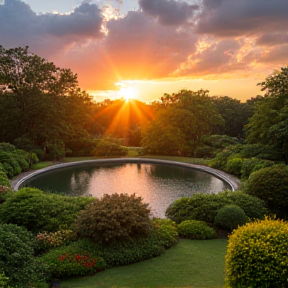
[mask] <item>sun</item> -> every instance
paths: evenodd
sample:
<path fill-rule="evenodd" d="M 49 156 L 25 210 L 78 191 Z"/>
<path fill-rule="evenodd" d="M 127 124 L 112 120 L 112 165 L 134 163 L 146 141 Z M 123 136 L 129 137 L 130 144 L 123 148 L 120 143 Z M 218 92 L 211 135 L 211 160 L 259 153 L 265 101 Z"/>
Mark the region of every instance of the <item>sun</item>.
<path fill-rule="evenodd" d="M 133 88 L 131 87 L 122 87 L 119 91 L 120 97 L 124 98 L 127 101 L 131 99 L 135 98 L 135 92 Z"/>

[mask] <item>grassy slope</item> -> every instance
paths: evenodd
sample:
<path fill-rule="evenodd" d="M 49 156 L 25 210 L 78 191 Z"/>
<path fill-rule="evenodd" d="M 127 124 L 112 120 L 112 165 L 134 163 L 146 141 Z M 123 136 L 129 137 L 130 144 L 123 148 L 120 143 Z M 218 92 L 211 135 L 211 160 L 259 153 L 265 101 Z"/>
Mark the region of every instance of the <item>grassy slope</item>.
<path fill-rule="evenodd" d="M 162 256 L 138 263 L 120 267 L 113 268 L 99 273 L 93 276 L 68 280 L 61 282 L 61 288 L 128 288 L 142 288 L 146 287 L 153 288 L 175 287 L 196 288 L 220 288 L 224 287 L 224 264 L 227 244 L 227 240 L 221 239 L 215 239 L 213 240 L 180 240 L 178 244 L 165 252 Z"/>

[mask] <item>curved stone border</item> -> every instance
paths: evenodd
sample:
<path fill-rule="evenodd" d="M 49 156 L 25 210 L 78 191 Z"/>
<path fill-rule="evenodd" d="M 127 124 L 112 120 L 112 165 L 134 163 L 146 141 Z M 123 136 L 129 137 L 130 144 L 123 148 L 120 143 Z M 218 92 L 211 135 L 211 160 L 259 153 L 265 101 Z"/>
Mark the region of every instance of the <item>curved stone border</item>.
<path fill-rule="evenodd" d="M 179 166 L 183 167 L 190 168 L 208 173 L 213 175 L 229 184 L 232 190 L 233 191 L 237 190 L 240 185 L 240 180 L 233 176 L 222 171 L 205 166 L 181 162 L 155 159 L 151 158 L 111 158 L 109 159 L 101 159 L 89 160 L 74 162 L 57 164 L 38 170 L 25 172 L 12 179 L 11 184 L 13 189 L 17 191 L 25 181 L 38 175 L 46 172 L 51 170 L 60 169 L 64 167 L 85 165 L 91 163 L 151 163 L 164 164 L 168 165 Z"/>

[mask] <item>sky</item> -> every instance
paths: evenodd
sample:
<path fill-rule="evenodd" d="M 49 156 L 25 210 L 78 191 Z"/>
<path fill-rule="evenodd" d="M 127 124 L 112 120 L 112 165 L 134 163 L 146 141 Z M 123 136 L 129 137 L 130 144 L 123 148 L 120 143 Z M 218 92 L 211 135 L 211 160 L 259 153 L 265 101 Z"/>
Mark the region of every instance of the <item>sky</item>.
<path fill-rule="evenodd" d="M 62 68 L 70 68 L 78 77 L 80 87 L 95 97 L 96 101 L 102 101 L 107 98 L 130 97 L 143 101 L 152 101 L 161 97 L 165 93 L 176 93 L 182 89 L 188 89 L 194 91 L 201 89 L 209 90 L 211 96 L 227 96 L 244 101 L 263 93 L 257 83 L 261 82 L 276 70 L 288 65 L 288 0 L 282 0 L 110 0 L 22 0 L 0 0 L 0 45 L 9 48 L 29 46 L 29 50 Z"/>

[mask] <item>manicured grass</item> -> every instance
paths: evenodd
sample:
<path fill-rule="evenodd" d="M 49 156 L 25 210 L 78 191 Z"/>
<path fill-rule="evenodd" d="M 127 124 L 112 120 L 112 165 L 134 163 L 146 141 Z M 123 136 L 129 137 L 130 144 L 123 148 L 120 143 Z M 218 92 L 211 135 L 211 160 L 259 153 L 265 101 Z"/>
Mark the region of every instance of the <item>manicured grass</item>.
<path fill-rule="evenodd" d="M 168 250 L 161 256 L 138 263 L 130 265 L 109 269 L 92 276 L 66 280 L 61 283 L 61 288 L 140 288 L 162 288 L 169 287 L 202 288 L 224 288 L 224 266 L 227 244 L 227 240 L 223 239 L 215 239 L 213 240 L 180 240 L 178 244 Z"/>

